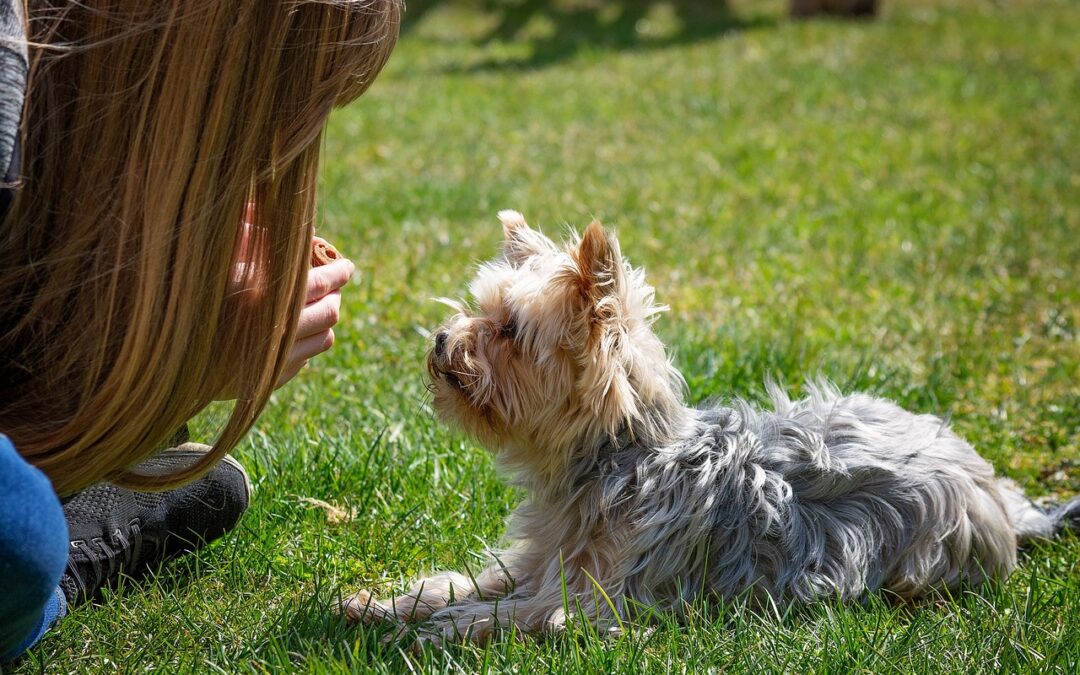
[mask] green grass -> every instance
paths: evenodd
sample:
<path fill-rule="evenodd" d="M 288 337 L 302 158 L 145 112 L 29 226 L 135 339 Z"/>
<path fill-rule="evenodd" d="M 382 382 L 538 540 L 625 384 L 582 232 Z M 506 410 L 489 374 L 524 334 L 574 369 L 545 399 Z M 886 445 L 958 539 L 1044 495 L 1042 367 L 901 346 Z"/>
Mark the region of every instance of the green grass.
<path fill-rule="evenodd" d="M 661 300 L 673 308 L 657 326 L 687 376 L 693 401 L 739 394 L 758 399 L 766 376 L 781 376 L 794 387 L 814 373 L 894 399 L 912 409 L 945 415 L 998 468 L 1037 496 L 1068 496 L 1080 490 L 1080 45 L 1080 7 L 1070 0 L 996 3 L 968 0 L 887 2 L 879 20 L 789 22 L 779 2 L 643 2 L 414 3 L 409 27 L 387 73 L 364 99 L 333 117 L 326 145 L 320 229 L 358 262 L 360 280 L 348 289 L 338 345 L 281 392 L 237 455 L 250 469 L 257 491 L 237 533 L 71 615 L 15 668 L 16 672 L 217 671 L 493 671 L 1080 672 L 1080 539 L 1070 536 L 1023 553 L 1021 569 L 1008 581 L 914 607 L 819 605 L 774 618 L 740 609 L 696 605 L 680 623 L 666 617 L 606 640 L 579 626 L 557 639 L 408 655 L 379 643 L 379 632 L 349 628 L 327 610 L 339 593 L 372 586 L 394 590 L 431 567 L 478 567 L 477 552 L 498 542 L 517 495 L 502 484 L 488 454 L 435 420 L 424 398 L 422 334 L 444 315 L 432 296 L 461 294 L 476 262 L 493 254 L 500 238 L 495 211 L 515 207 L 550 234 L 597 216 L 618 229 L 625 254 L 647 268 Z M 314 497 L 357 508 L 356 520 L 336 527 L 299 498 Z"/>

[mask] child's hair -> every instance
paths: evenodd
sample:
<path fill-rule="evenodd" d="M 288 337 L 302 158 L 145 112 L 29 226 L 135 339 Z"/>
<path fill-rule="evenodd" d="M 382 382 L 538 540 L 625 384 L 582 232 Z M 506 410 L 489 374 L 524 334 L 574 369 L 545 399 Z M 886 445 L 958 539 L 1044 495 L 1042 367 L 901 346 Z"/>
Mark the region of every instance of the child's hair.
<path fill-rule="evenodd" d="M 69 493 L 105 478 L 140 489 L 164 489 L 199 476 L 239 442 L 266 404 L 285 365 L 303 299 L 311 250 L 320 137 L 330 110 L 361 95 L 382 69 L 397 39 L 401 0 L 31 0 L 26 3 L 30 65 L 21 144 L 22 183 L 0 231 L 0 432 L 8 434 L 24 457 L 47 473 L 59 494 Z M 143 476 L 130 471 L 227 386 L 239 395 L 211 453 L 197 463 L 168 476 Z M 249 266 L 248 292 L 229 292 L 247 203 L 254 203 L 248 251 L 257 252 L 258 266 Z"/>

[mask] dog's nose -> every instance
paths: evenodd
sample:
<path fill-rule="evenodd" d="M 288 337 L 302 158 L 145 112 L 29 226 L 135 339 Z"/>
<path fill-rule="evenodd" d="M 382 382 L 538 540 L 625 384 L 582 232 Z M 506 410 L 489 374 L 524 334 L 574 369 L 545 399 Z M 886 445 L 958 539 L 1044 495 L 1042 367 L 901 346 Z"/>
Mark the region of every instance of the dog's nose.
<path fill-rule="evenodd" d="M 444 330 L 438 332 L 435 339 L 435 346 L 434 350 L 436 356 L 441 358 L 445 355 L 446 345 L 448 338 L 448 332 Z"/>

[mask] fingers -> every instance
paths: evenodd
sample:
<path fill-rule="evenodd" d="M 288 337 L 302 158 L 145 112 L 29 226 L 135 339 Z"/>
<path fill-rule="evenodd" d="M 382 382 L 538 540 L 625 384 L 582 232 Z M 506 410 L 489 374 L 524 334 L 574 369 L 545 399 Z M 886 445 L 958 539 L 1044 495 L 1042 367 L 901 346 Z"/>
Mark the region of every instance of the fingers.
<path fill-rule="evenodd" d="M 326 265 L 310 269 L 308 273 L 307 284 L 306 303 L 311 303 L 343 287 L 349 280 L 355 269 L 355 265 L 347 259 L 340 259 Z"/>
<path fill-rule="evenodd" d="M 341 291 L 334 291 L 313 302 L 308 304 L 301 310 L 296 337 L 297 341 L 319 334 L 332 328 L 340 320 Z"/>
<path fill-rule="evenodd" d="M 278 382 L 279 387 L 293 378 L 308 362 L 312 358 L 330 349 L 334 345 L 335 337 L 332 328 L 298 340 L 294 343 L 290 352 L 289 363 Z"/>
<path fill-rule="evenodd" d="M 290 350 L 288 364 L 277 383 L 279 387 L 289 381 L 307 364 L 309 359 L 328 350 L 333 346 L 335 338 L 333 330 L 340 317 L 341 292 L 336 290 L 306 305 L 301 311 L 296 338 Z"/>
<path fill-rule="evenodd" d="M 294 364 L 290 364 L 289 368 L 285 371 L 282 374 L 275 385 L 275 388 L 280 388 L 296 376 L 302 368 L 306 367 L 308 362 L 305 360 Z"/>
<path fill-rule="evenodd" d="M 280 386 L 293 378 L 313 357 L 330 349 L 334 343 L 335 337 L 333 328 L 340 319 L 341 289 L 349 280 L 356 266 L 349 260 L 343 258 L 322 266 L 311 268 L 308 272 L 304 306 L 301 310 L 295 340 L 290 350 L 287 365 L 276 385 Z"/>

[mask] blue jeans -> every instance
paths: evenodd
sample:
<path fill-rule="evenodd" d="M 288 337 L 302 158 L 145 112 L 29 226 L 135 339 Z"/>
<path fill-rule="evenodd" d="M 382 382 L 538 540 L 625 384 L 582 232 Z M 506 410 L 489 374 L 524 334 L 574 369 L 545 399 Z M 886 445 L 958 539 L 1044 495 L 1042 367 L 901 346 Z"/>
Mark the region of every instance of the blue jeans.
<path fill-rule="evenodd" d="M 66 564 L 68 552 L 68 532 L 61 505 L 47 477 L 40 471 L 23 460 L 7 437 L 0 434 L 0 662 L 13 659 L 37 642 L 50 626 L 66 612 L 66 601 L 58 585 Z"/>

